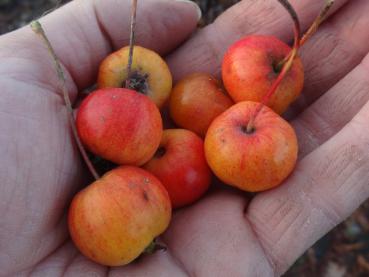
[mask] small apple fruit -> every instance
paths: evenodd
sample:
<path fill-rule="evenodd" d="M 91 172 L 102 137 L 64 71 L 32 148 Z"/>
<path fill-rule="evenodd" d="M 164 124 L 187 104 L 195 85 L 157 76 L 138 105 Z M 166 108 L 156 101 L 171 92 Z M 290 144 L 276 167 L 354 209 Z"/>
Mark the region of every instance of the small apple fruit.
<path fill-rule="evenodd" d="M 121 166 L 107 173 L 100 179 L 96 181 L 78 193 L 74 198 L 69 209 L 68 222 L 71 237 L 78 249 L 87 257 L 100 264 L 110 266 L 121 266 L 129 263 L 139 256 L 150 244 L 156 237 L 165 231 L 169 224 L 171 216 L 171 205 L 167 192 L 158 179 L 150 173 L 140 168 L 129 166 Z"/>
<path fill-rule="evenodd" d="M 263 98 L 271 88 L 273 84 L 276 80 L 282 68 L 280 63 L 290 54 L 291 49 L 287 44 L 272 36 L 251 35 L 244 38 L 235 43 L 229 48 L 224 57 L 222 65 L 222 76 L 225 87 L 231 97 L 235 102 L 248 101 L 262 102 Z M 296 57 L 289 71 L 284 77 L 277 90 L 267 104 L 270 107 L 278 114 L 282 114 L 288 107 L 300 94 L 302 90 L 304 82 L 304 74 L 302 62 L 299 57 Z"/>
<path fill-rule="evenodd" d="M 111 54 L 103 60 L 100 66 L 97 83 L 99 88 L 105 88 L 116 87 L 120 88 L 125 87 L 127 78 L 129 78 L 129 85 L 127 88 L 137 91 L 149 97 L 160 109 L 168 99 L 172 88 L 172 77 L 169 68 L 163 59 L 158 54 L 151 50 L 138 46 L 134 46 L 131 71 L 131 75 L 127 77 L 127 66 L 129 58 L 129 47 L 127 46 Z"/>
<path fill-rule="evenodd" d="M 213 119 L 233 105 L 233 101 L 226 94 L 222 88 L 219 81 L 207 73 L 194 73 L 180 80 L 175 86 L 172 91 L 169 104 L 171 117 L 178 126 L 192 131 L 203 137 L 204 137 L 209 126 Z"/>
<path fill-rule="evenodd" d="M 254 121 L 252 130 L 248 130 L 248 125 L 249 121 L 254 115 L 260 104 L 255 102 L 245 101 L 236 104 L 215 119 L 209 128 L 205 140 L 205 153 L 208 164 L 217 177 L 227 184 L 238 188 L 245 191 L 256 192 L 270 189 L 279 185 L 292 172 L 297 160 L 298 147 L 296 135 L 293 129 L 288 122 L 287 122 L 267 106 L 263 106 Z"/>
<path fill-rule="evenodd" d="M 121 88 L 109 88 L 97 90 L 83 100 L 77 114 L 76 122 L 78 133 L 83 143 L 90 151 L 99 156 L 116 164 L 133 165 L 141 165 L 145 163 L 152 157 L 159 146 L 162 134 L 162 121 L 160 113 L 155 104 L 147 97 L 132 90 Z"/>
<path fill-rule="evenodd" d="M 204 153 L 204 147 L 202 139 L 192 132 L 184 129 L 169 129 L 164 131 L 160 146 L 153 158 L 148 163 L 144 165 L 144 168 L 156 176 L 162 183 L 167 190 L 169 194 L 173 208 L 178 208 L 192 203 L 200 198 L 207 190 L 210 184 L 211 178 L 211 172 L 207 164 Z"/>

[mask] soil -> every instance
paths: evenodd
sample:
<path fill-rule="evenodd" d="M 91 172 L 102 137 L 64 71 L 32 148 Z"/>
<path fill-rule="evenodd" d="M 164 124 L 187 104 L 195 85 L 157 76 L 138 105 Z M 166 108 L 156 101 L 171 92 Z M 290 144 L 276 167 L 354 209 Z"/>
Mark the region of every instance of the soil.
<path fill-rule="evenodd" d="M 302 277 L 322 276 L 325 277 L 351 277 L 369 276 L 369 200 L 349 218 L 321 239 L 303 255 L 285 275 L 287 277 L 297 276 Z M 37 18 L 63 4 L 71 0 L 0 0 L 0 35 L 18 28 Z M 205 25 L 211 23 L 222 11 L 239 0 L 194 0 L 201 6 L 204 16 L 200 25 Z"/>

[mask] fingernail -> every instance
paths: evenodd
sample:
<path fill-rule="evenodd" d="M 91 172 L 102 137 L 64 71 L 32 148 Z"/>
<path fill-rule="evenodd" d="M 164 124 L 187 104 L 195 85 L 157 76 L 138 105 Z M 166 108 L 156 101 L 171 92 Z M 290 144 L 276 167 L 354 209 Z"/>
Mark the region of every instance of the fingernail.
<path fill-rule="evenodd" d="M 187 4 L 191 5 L 196 8 L 197 13 L 198 17 L 198 21 L 200 20 L 202 16 L 202 12 L 201 9 L 198 4 L 192 1 L 188 0 L 175 0 L 178 2 L 189 3 Z"/>

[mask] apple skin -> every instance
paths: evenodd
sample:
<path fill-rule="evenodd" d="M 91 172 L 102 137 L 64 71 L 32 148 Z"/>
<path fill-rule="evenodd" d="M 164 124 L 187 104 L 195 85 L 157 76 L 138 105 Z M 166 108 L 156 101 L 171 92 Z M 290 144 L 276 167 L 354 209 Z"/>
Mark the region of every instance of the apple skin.
<path fill-rule="evenodd" d="M 144 168 L 156 176 L 162 183 L 167 190 L 169 194 L 173 208 L 178 208 L 192 203 L 199 199 L 208 190 L 211 180 L 211 172 L 207 164 L 204 153 L 204 147 L 203 140 L 194 133 L 190 131 L 182 129 L 170 129 L 164 130 L 162 140 L 159 149 L 152 159 L 148 163 L 144 165 Z"/>
<path fill-rule="evenodd" d="M 169 197 L 167 192 L 158 179 L 150 173 L 140 168 L 129 166 L 121 166 L 107 173 L 100 179 L 96 181 L 78 193 L 74 198 L 69 209 L 68 222 L 71 237 L 78 249 L 88 258 L 100 264 L 108 266 L 119 266 L 128 264 L 140 255 L 151 242 L 156 237 L 165 231 L 169 224 L 171 216 L 171 206 Z"/>
<path fill-rule="evenodd" d="M 279 74 L 274 68 L 281 61 L 288 55 L 291 49 L 287 44 L 272 36 L 264 36 L 255 35 L 248 36 L 236 42 L 229 48 L 224 57 L 222 65 L 222 76 L 225 88 L 231 97 L 235 102 L 248 101 L 262 102 L 263 97 L 267 94 Z M 284 78 L 274 94 L 267 103 L 276 113 L 281 114 L 285 112 L 289 105 L 300 95 L 303 88 L 304 80 L 304 72 L 302 63 L 299 57 L 296 57 L 291 68 Z"/>
<path fill-rule="evenodd" d="M 138 76 L 141 78 L 137 83 L 145 83 L 144 88 L 145 89 L 137 90 L 150 98 L 160 109 L 166 102 L 170 95 L 172 87 L 172 75 L 165 61 L 155 52 L 146 48 L 138 46 L 134 46 L 132 66 L 132 76 Z M 97 83 L 99 88 L 119 87 L 120 88 L 125 87 L 125 82 L 127 78 L 127 68 L 129 52 L 129 47 L 126 46 L 106 57 L 101 64 L 99 70 Z M 135 88 L 130 88 L 136 90 Z"/>
<path fill-rule="evenodd" d="M 207 73 L 195 73 L 185 77 L 176 84 L 172 91 L 169 104 L 170 110 L 170 115 L 177 125 L 181 127 L 192 131 L 198 134 L 199 136 L 204 137 L 209 126 L 214 119 L 223 112 L 234 104 L 228 95 L 224 91 L 219 81 Z"/>
<path fill-rule="evenodd" d="M 110 88 L 97 90 L 84 99 L 78 111 L 76 121 L 78 133 L 84 145 L 93 153 L 105 159 L 118 164 L 131 165 L 141 165 L 145 163 L 152 157 L 159 146 L 162 134 L 162 119 L 159 110 L 149 98 L 135 91 L 121 88 Z"/>
<path fill-rule="evenodd" d="M 233 106 L 214 120 L 207 133 L 205 140 L 205 153 L 208 164 L 216 176 L 227 184 L 249 192 L 255 192 L 267 190 L 275 187 L 282 183 L 294 169 L 297 160 L 298 148 L 296 135 L 290 124 L 265 105 L 256 118 L 254 124 L 255 130 L 251 133 L 246 133 L 246 127 L 251 117 L 260 103 L 248 101 L 244 101 Z"/>

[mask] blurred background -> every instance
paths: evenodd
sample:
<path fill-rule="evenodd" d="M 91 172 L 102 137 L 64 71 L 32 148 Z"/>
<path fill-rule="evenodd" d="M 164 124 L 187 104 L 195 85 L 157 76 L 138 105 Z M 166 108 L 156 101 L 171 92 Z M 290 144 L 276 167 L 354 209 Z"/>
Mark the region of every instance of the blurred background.
<path fill-rule="evenodd" d="M 337 227 L 320 240 L 302 256 L 288 272 L 283 276 L 315 277 L 313 276 L 334 277 L 369 277 L 369 200 L 360 209 L 343 223 Z M 0 35 L 18 28 L 28 23 L 33 19 L 39 17 L 51 10 L 70 1 L 71 0 L 0 0 Z M 230 6 L 239 1 L 237 0 L 193 0 L 199 4 L 203 11 L 204 16 L 199 26 L 204 26 L 211 23 L 219 14 Z"/>

